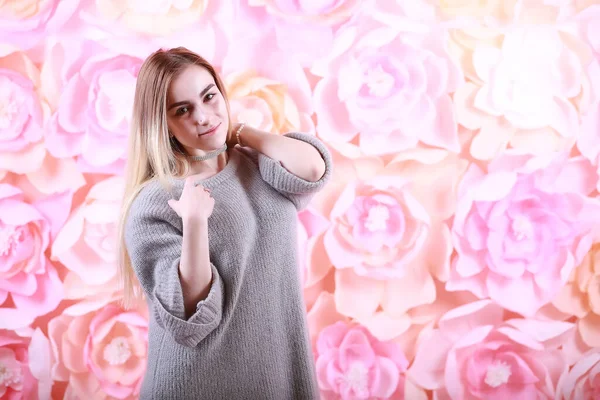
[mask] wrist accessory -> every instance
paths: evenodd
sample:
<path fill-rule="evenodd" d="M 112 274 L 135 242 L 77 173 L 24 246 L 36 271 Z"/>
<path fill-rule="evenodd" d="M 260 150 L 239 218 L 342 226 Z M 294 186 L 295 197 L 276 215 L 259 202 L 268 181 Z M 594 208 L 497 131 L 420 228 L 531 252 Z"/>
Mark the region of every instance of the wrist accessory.
<path fill-rule="evenodd" d="M 245 123 L 241 123 L 236 131 L 236 139 L 238 144 L 243 147 L 243 146 L 240 139 L 240 134 L 244 127 L 245 127 Z"/>

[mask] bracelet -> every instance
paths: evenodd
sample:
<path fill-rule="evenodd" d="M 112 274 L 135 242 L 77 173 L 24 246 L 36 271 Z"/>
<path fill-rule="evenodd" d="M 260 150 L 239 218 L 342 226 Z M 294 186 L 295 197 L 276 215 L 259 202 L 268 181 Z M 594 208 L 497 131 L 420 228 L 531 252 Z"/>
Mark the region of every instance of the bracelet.
<path fill-rule="evenodd" d="M 243 146 L 240 140 L 240 134 L 244 127 L 245 127 L 245 123 L 241 123 L 237 130 L 236 131 L 236 139 L 238 144 L 243 147 Z"/>

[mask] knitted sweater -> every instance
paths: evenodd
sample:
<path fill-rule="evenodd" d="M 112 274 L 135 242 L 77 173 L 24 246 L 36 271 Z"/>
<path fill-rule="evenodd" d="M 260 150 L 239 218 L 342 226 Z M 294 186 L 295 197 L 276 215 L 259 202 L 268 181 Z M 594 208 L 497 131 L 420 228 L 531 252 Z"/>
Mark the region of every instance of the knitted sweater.
<path fill-rule="evenodd" d="M 330 153 L 318 139 L 308 134 L 288 133 L 287 136 L 310 143 L 319 150 L 326 164 L 326 174 L 317 182 L 306 181 L 290 173 L 278 162 L 249 148 L 234 148 L 224 169 L 212 177 L 197 182 L 210 190 L 216 204 L 208 223 L 210 257 L 213 278 L 208 297 L 197 304 L 196 312 L 186 320 L 178 268 L 182 247 L 182 221 L 166 202 L 171 198 L 179 199 L 185 181 L 176 179 L 170 193 L 157 182 L 152 182 L 142 189 L 131 206 L 126 225 L 125 241 L 136 274 L 145 292 L 150 313 L 147 368 L 141 389 L 140 399 L 173 400 L 243 400 L 310 400 L 319 398 L 313 355 L 310 344 L 297 255 L 297 211 L 306 206 L 312 196 L 324 186 L 331 176 L 332 166 Z"/>

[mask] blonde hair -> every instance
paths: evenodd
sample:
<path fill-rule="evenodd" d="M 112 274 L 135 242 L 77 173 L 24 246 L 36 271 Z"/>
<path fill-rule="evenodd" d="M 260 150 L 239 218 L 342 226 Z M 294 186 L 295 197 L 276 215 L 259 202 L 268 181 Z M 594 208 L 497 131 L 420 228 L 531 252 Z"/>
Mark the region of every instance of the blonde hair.
<path fill-rule="evenodd" d="M 129 139 L 127 163 L 125 173 L 125 186 L 118 232 L 118 254 L 120 277 L 123 293 L 122 307 L 129 308 L 137 304 L 143 297 L 143 291 L 135 274 L 125 243 L 125 226 L 129 210 L 135 198 L 142 188 L 153 180 L 158 180 L 165 188 L 169 188 L 171 178 L 185 176 L 189 171 L 189 165 L 179 143 L 169 136 L 167 121 L 167 96 L 170 84 L 183 70 L 192 65 L 203 67 L 211 74 L 225 101 L 229 116 L 230 107 L 223 82 L 211 64 L 199 55 L 182 47 L 166 50 L 160 49 L 149 56 L 142 65 L 137 78 Z M 232 133 L 231 121 L 229 121 L 228 140 Z"/>

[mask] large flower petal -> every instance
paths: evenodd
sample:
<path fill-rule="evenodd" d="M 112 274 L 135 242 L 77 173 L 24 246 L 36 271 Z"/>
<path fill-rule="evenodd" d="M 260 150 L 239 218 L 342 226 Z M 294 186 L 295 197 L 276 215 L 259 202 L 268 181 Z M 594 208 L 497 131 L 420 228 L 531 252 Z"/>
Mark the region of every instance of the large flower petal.
<path fill-rule="evenodd" d="M 342 314 L 354 318 L 361 319 L 373 314 L 381 302 L 384 295 L 385 287 L 385 282 L 364 277 L 360 277 L 350 270 L 340 270 L 336 272 L 336 285 L 335 298 L 338 311 Z"/>

